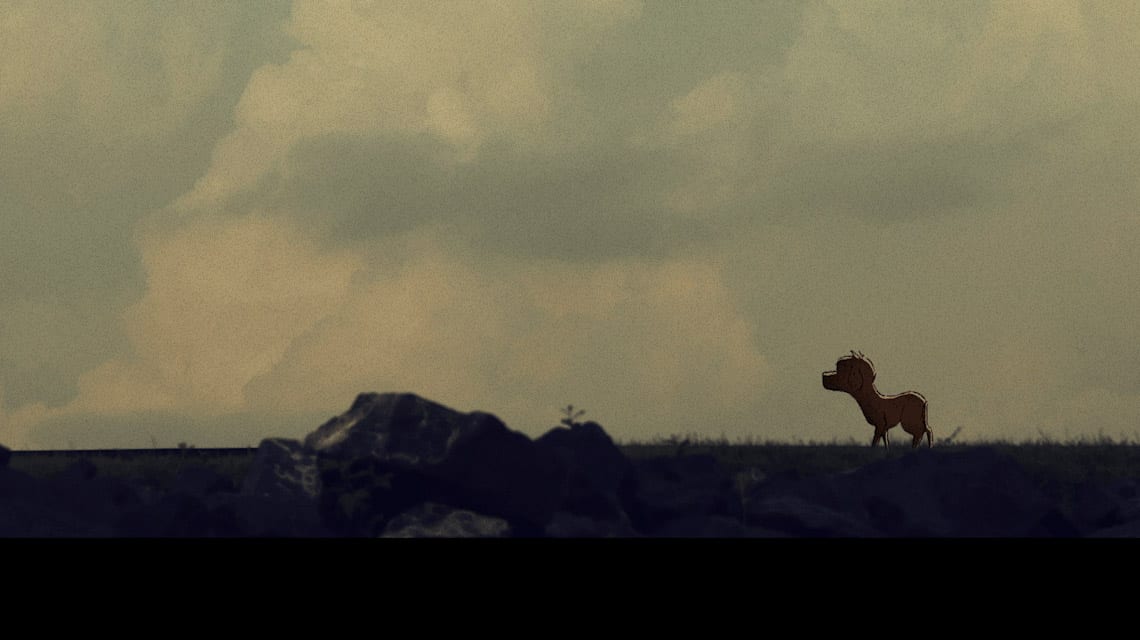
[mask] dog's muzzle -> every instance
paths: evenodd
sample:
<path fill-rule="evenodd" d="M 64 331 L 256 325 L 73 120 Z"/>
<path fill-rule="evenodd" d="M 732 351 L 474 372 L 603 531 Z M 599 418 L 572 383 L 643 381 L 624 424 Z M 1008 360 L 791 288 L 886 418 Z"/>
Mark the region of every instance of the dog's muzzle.
<path fill-rule="evenodd" d="M 837 382 L 837 372 L 835 371 L 822 372 L 822 384 L 825 389 L 832 390 L 839 390 Z"/>

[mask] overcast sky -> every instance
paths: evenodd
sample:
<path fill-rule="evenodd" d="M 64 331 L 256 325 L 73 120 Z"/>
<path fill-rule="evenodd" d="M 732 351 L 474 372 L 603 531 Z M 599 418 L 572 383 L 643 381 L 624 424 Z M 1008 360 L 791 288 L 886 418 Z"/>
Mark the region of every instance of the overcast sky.
<path fill-rule="evenodd" d="M 547 431 L 571 402 L 623 441 L 690 433 L 735 439 L 869 442 L 872 434 L 851 397 L 822 389 L 820 373 L 853 348 L 875 361 L 880 392 L 925 394 L 936 439 L 961 428 L 960 440 L 1140 436 L 1140 3 L 1129 0 L 691 2 L 687 0 L 273 2 L 0 0 L 0 442 L 12 448 L 250 446 L 267 436 L 302 437 L 367 391 L 410 391 L 462 411 L 489 411 L 531 437 Z"/>

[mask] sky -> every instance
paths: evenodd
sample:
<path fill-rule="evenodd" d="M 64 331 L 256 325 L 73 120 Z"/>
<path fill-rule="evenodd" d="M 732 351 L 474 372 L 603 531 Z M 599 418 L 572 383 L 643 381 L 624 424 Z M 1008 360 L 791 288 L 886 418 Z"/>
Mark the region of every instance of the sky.
<path fill-rule="evenodd" d="M 461 411 L 487 411 L 534 438 L 556 425 L 570 403 L 622 442 L 686 435 L 756 441 L 868 441 L 873 434 L 851 397 L 823 389 L 820 374 L 853 349 L 874 361 L 880 393 L 922 392 L 936 440 L 958 431 L 957 441 L 1140 437 L 1140 5 L 1132 0 L 792 1 L 585 0 L 405 1 L 0 0 L 0 443 L 13 449 L 254 446 L 264 437 L 303 437 L 365 392 L 411 392 Z"/>

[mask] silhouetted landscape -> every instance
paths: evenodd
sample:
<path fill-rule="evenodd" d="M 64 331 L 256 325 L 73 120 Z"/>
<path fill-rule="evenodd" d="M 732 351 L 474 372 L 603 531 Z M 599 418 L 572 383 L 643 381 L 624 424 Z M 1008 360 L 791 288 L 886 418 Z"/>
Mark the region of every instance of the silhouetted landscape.
<path fill-rule="evenodd" d="M 1140 4 L 1134 0 L 939 3 L 908 0 L 509 0 L 321 2 L 317 0 L 0 2 L 0 536 L 32 538 L 396 538 L 1081 538 L 1140 536 L 1140 297 L 1129 293 L 1140 280 Z"/>
<path fill-rule="evenodd" d="M 568 418 L 536 440 L 510 429 L 490 413 L 460 413 L 413 394 L 361 394 L 347 412 L 326 422 L 302 440 L 266 439 L 257 449 L 168 449 L 85 452 L 8 452 L 0 478 L 0 535 L 22 537 L 624 537 L 825 537 L 1132 537 L 1140 535 L 1139 446 L 1112 442 L 951 444 L 930 449 L 876 448 L 851 444 L 739 444 L 680 436 L 651 443 L 615 444 L 600 425 Z"/>

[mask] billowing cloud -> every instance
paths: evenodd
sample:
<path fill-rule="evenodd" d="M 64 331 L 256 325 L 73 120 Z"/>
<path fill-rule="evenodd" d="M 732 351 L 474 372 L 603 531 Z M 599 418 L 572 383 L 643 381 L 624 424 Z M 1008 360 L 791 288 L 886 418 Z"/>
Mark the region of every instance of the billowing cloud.
<path fill-rule="evenodd" d="M 276 22 L 287 16 L 288 5 L 277 2 L 250 5 L 185 2 L 28 2 L 13 0 L 0 5 L 0 211 L 0 379 L 10 405 L 33 403 L 63 404 L 77 392 L 76 376 L 112 357 L 127 346 L 120 322 L 122 310 L 143 292 L 143 269 L 132 235 L 135 223 L 189 188 L 204 169 L 215 140 L 224 134 L 250 71 L 278 57 L 288 44 L 276 31 Z"/>
<path fill-rule="evenodd" d="M 429 236 L 399 239 L 416 248 L 399 266 L 375 273 L 331 319 L 295 343 L 279 367 L 251 381 L 245 392 L 254 405 L 302 409 L 344 401 L 342 389 L 409 389 L 464 408 L 495 407 L 508 422 L 535 435 L 556 422 L 558 408 L 570 402 L 588 407 L 595 419 L 626 425 L 624 434 L 650 436 L 644 424 L 679 432 L 696 425 L 730 431 L 738 425 L 730 419 L 768 382 L 767 365 L 744 318 L 736 311 L 715 267 L 695 262 L 617 261 L 598 266 L 514 259 L 490 264 L 475 262 Z"/>
<path fill-rule="evenodd" d="M 550 103 L 554 99 L 550 65 L 542 38 L 545 28 L 587 35 L 637 14 L 637 4 L 626 0 L 586 2 L 563 7 L 522 2 L 449 4 L 445 5 L 399 2 L 342 3 L 331 8 L 327 3 L 297 0 L 288 32 L 302 45 L 285 64 L 262 67 L 252 76 L 236 112 L 237 128 L 216 147 L 211 168 L 182 200 L 184 207 L 206 206 L 256 183 L 258 179 L 276 170 L 293 145 L 304 139 L 329 135 L 423 134 L 447 144 L 455 160 L 469 161 L 490 136 L 529 139 L 554 115 Z M 551 8 L 551 16 L 540 15 Z"/>

